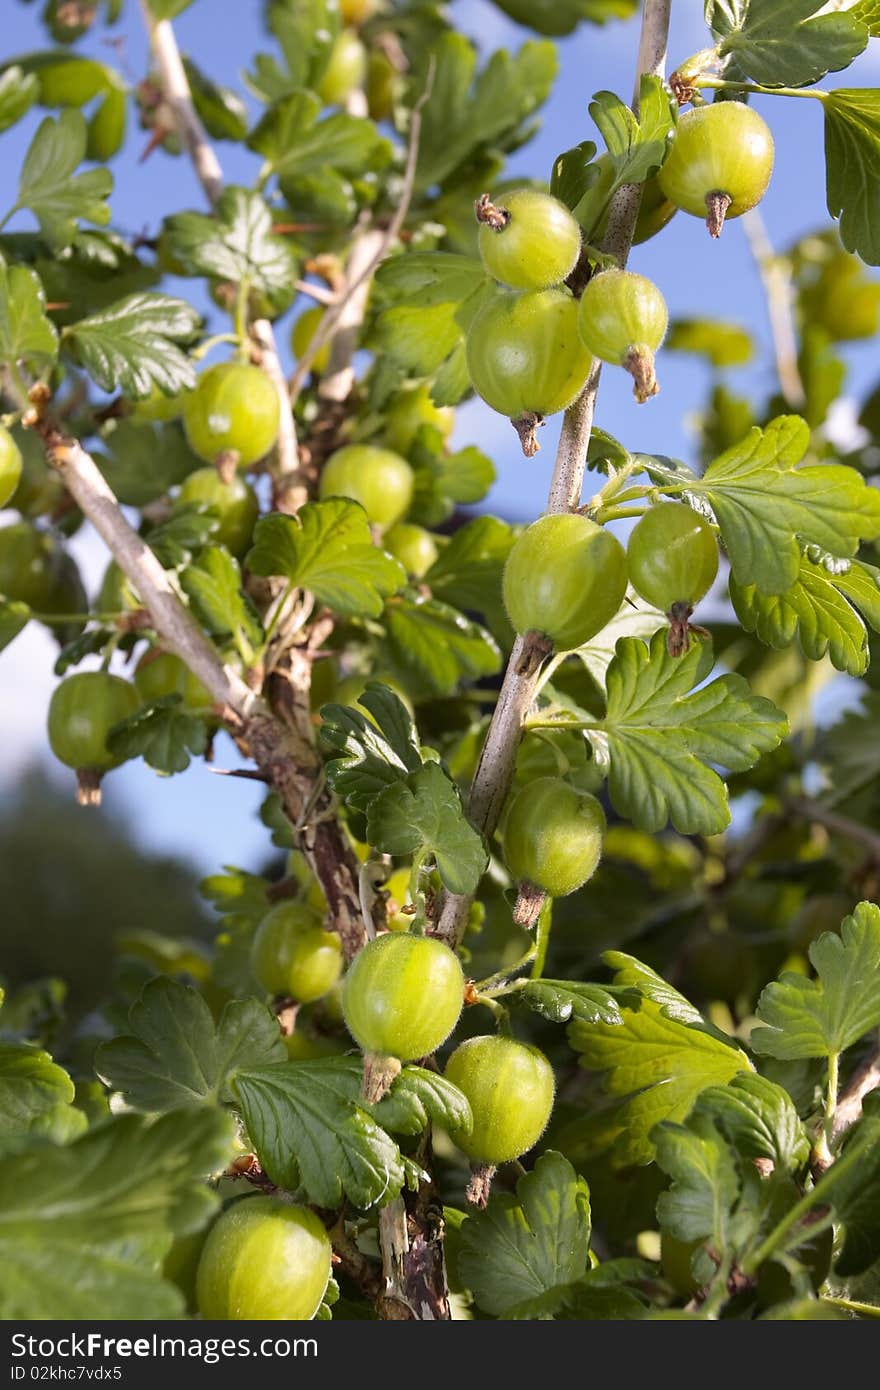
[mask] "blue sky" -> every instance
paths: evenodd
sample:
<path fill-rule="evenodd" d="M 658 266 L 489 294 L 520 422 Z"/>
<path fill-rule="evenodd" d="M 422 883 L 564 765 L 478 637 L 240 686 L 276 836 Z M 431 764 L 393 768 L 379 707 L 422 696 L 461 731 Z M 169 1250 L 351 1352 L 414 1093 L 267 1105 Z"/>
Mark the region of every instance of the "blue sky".
<path fill-rule="evenodd" d="M 225 861 L 252 866 L 267 852 L 268 836 L 255 814 L 261 795 L 253 784 L 213 776 L 200 762 L 184 775 L 162 780 L 138 763 L 124 766 L 107 781 L 107 805 L 131 817 L 140 838 L 152 846 L 175 850 L 208 870 Z M 742 230 L 735 222 L 726 228 L 721 243 L 713 243 L 698 220 L 679 215 L 661 237 L 636 250 L 630 265 L 658 281 L 673 315 L 730 319 L 750 325 L 762 340 L 755 364 L 730 374 L 731 384 L 741 391 L 766 392 L 772 380 L 763 297 Z M 537 138 L 510 161 L 510 171 L 545 178 L 557 152 L 595 134 L 587 109 L 591 94 L 604 87 L 629 97 L 638 29 L 633 21 L 597 29 L 587 25 L 559 44 L 560 74 Z M 821 110 L 818 103 L 764 97 L 755 103 L 772 126 L 777 148 L 776 169 L 762 211 L 772 240 L 779 248 L 828 221 L 824 198 Z M 687 419 L 702 403 L 707 383 L 705 368 L 682 355 L 660 354 L 661 394 L 642 408 L 635 406 L 626 374 L 605 369 L 597 420 L 631 448 L 687 458 L 693 453 Z M 52 644 L 42 632 L 30 630 L 0 658 L 0 715 L 5 733 L 0 773 L 0 794 L 10 787 L 23 762 L 44 746 L 44 717 L 51 687 Z M 528 519 L 543 510 L 559 422 L 551 421 L 541 434 L 542 452 L 530 463 L 521 458 L 511 427 L 478 401 L 460 409 L 456 441 L 477 443 L 493 457 L 499 478 L 486 506 L 509 518 Z M 154 231 L 165 212 L 203 205 L 200 191 L 186 161 L 157 152 L 143 165 L 137 160 L 145 135 L 135 129 L 124 152 L 111 166 L 117 186 L 112 201 L 116 222 L 126 232 Z M 175 22 L 180 43 L 209 74 L 243 92 L 240 70 L 267 41 L 261 30 L 261 0 L 200 0 Z M 458 24 L 488 51 L 500 46 L 517 47 L 530 33 L 509 21 L 487 0 L 453 0 L 451 11 Z M 38 5 L 5 0 L 1 59 L 46 46 Z M 675 6 L 670 48 L 671 67 L 707 43 L 697 0 Z M 146 71 L 146 48 L 136 3 L 127 0 L 123 21 L 112 33 L 123 40 L 119 61 L 134 82 Z M 848 351 L 849 389 L 859 396 L 875 381 L 876 355 L 874 342 Z M 34 113 L 0 139 L 1 167 L 13 170 L 42 113 Z M 217 147 L 228 181 L 247 183 L 255 176 L 257 160 L 247 152 L 223 143 Z M 880 44 L 874 46 L 837 84 L 868 87 L 878 84 Z M 75 545 L 89 583 L 99 581 L 103 552 L 85 535 Z M 113 61 L 101 30 L 77 50 Z M 225 738 L 218 745 L 218 765 L 235 766 L 234 750 Z"/>

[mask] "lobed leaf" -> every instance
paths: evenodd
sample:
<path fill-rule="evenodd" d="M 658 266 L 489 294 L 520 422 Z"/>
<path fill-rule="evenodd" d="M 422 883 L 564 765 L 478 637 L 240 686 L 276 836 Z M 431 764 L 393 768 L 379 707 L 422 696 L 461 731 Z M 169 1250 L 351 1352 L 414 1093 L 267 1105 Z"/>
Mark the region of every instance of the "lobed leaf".
<path fill-rule="evenodd" d="M 344 498 L 332 498 L 304 505 L 295 518 L 275 513 L 258 521 L 254 531 L 254 544 L 247 557 L 248 568 L 257 575 L 282 577 L 312 592 L 318 601 L 333 609 L 338 616 L 380 616 L 384 599 L 401 587 L 405 580 L 403 565 L 373 544 L 366 513 L 359 504 Z"/>
<path fill-rule="evenodd" d="M 172 396 L 195 386 L 196 374 L 194 362 L 175 344 L 192 339 L 200 324 L 199 314 L 185 301 L 150 292 L 140 292 L 126 297 L 98 313 L 70 325 L 64 332 L 64 340 L 74 348 L 78 359 L 97 384 L 106 391 L 119 390 L 132 399 L 144 398 L 157 388 L 166 395 Z"/>
<path fill-rule="evenodd" d="M 121 1093 L 130 1108 L 151 1113 L 216 1105 L 233 1100 L 232 1085 L 239 1071 L 283 1060 L 287 1053 L 274 1016 L 256 997 L 228 1002 L 216 1024 L 202 995 L 196 989 L 162 975 L 148 984 L 129 1012 L 129 1031 L 99 1046 L 96 1059 L 98 1073 L 110 1088 Z"/>
<path fill-rule="evenodd" d="M 507 1319 L 548 1317 L 558 1310 L 570 1295 L 573 1286 L 587 1273 L 591 1233 L 589 1187 L 562 1154 L 551 1150 L 538 1157 L 533 1170 L 518 1179 L 516 1193 L 494 1192 L 485 1211 L 470 1214 L 459 1230 L 457 1261 L 459 1275 L 483 1311 Z"/>
<path fill-rule="evenodd" d="M 880 1023 L 880 909 L 873 903 L 862 901 L 842 923 L 840 935 L 828 931 L 817 938 L 809 947 L 809 957 L 818 977 L 814 980 L 788 971 L 762 991 L 756 1010 L 758 1025 L 752 1030 L 751 1047 L 758 1053 L 786 1060 L 814 1057 L 827 1057 L 839 1054 Z"/>

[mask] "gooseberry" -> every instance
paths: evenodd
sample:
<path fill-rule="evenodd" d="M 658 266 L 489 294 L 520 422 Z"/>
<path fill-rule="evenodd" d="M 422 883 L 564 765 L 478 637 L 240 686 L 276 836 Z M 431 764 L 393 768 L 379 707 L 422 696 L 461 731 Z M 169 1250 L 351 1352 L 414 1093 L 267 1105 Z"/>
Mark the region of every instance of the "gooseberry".
<path fill-rule="evenodd" d="M 632 585 L 642 598 L 668 615 L 670 619 L 670 652 L 678 655 L 688 645 L 689 619 L 695 605 L 708 591 L 715 579 L 718 568 L 718 547 L 712 528 L 706 519 L 686 505 L 673 502 L 664 502 L 650 508 L 637 523 L 630 536 L 627 549 L 627 564 Z"/>
<path fill-rule="evenodd" d="M 203 710 L 210 709 L 214 702 L 210 693 L 183 661 L 175 654 L 154 649 L 146 653 L 139 662 L 134 677 L 135 687 L 143 702 L 149 704 L 173 695 L 179 695 L 185 708 Z"/>
<path fill-rule="evenodd" d="M 304 310 L 293 322 L 290 341 L 293 355 L 298 360 L 305 354 L 324 316 L 324 309 L 316 304 Z M 312 362 L 311 370 L 319 376 L 326 371 L 330 360 L 331 345 L 329 339 L 318 351 Z"/>
<path fill-rule="evenodd" d="M 535 1145 L 546 1127 L 553 1107 L 555 1088 L 553 1069 L 545 1055 L 537 1048 L 503 1036 L 476 1036 L 461 1044 L 450 1056 L 445 1069 L 445 1076 L 464 1093 L 471 1106 L 473 1126 L 469 1134 L 453 1133 L 454 1141 L 474 1163 L 491 1168 L 519 1157 Z"/>
<path fill-rule="evenodd" d="M 256 495 L 248 483 L 237 474 L 227 481 L 222 480 L 215 467 L 194 470 L 182 483 L 178 496 L 179 505 L 205 505 L 220 521 L 211 538 L 212 542 L 226 547 L 234 556 L 241 556 L 250 544 L 255 523 L 259 514 L 259 507 Z"/>
<path fill-rule="evenodd" d="M 211 1320 L 311 1320 L 320 1308 L 331 1272 L 331 1244 L 321 1220 L 309 1209 L 264 1195 L 239 1199 L 223 1211 L 209 1232 L 199 1262 L 196 1284 L 198 1308 L 203 1318 Z"/>
<path fill-rule="evenodd" d="M 0 425 L 0 508 L 5 507 L 18 488 L 22 473 L 23 463 L 22 454 L 10 432 L 4 427 Z"/>
<path fill-rule="evenodd" d="M 234 453 L 239 467 L 246 468 L 265 456 L 274 445 L 278 435 L 280 407 L 275 386 L 259 368 L 247 363 L 229 361 L 212 366 L 202 373 L 194 390 L 185 397 L 183 408 L 183 424 L 190 447 L 201 458 L 213 464 L 221 454 Z"/>
<path fill-rule="evenodd" d="M 324 930 L 322 914 L 304 904 L 294 900 L 276 904 L 260 922 L 252 942 L 250 960 L 254 976 L 269 993 L 290 998 L 301 1004 L 309 1003 L 322 997 L 332 988 L 341 973 L 342 963 L 341 943 L 338 934 Z"/>
<path fill-rule="evenodd" d="M 364 1094 L 368 1100 L 376 1100 L 387 1089 L 402 1063 L 429 1055 L 445 1041 L 457 1023 L 463 1003 L 463 974 L 457 956 L 439 939 L 405 933 L 386 933 L 372 940 L 356 955 L 343 983 L 343 1013 L 348 1030 L 365 1053 Z"/>
<path fill-rule="evenodd" d="M 479 248 L 486 269 L 497 280 L 515 289 L 540 290 L 560 284 L 573 270 L 581 250 L 580 228 L 568 208 L 552 195 L 525 187 L 503 194 L 496 205 L 485 194 L 475 203 L 479 223 Z"/>
<path fill-rule="evenodd" d="M 524 887 L 519 890 L 525 906 L 531 886 L 553 897 L 563 897 L 575 891 L 592 877 L 600 861 L 606 821 L 602 807 L 596 798 L 556 776 L 544 776 L 532 780 L 515 793 L 510 803 L 503 831 L 505 858 L 515 880 Z M 523 912 L 523 924 L 530 925 Z"/>
<path fill-rule="evenodd" d="M 680 118 L 671 148 L 659 174 L 660 185 L 665 195 L 678 207 L 692 215 L 705 218 L 712 237 L 720 236 L 725 219 L 736 217 L 756 206 L 764 195 L 773 169 L 774 145 L 771 132 L 760 115 L 742 102 L 726 100 L 693 109 Z"/>
<path fill-rule="evenodd" d="M 593 360 L 582 342 L 577 327 L 578 303 L 566 289 L 550 289 L 530 292 L 499 291 L 479 310 L 469 329 L 466 342 L 467 366 L 474 389 L 493 409 L 511 418 L 520 435 L 525 456 L 532 456 L 539 448 L 534 430 L 545 416 L 567 408 L 583 389 Z"/>
<path fill-rule="evenodd" d="M 624 367 L 633 376 L 635 397 L 641 404 L 659 391 L 654 369 L 654 354 L 665 337 L 668 321 L 666 303 L 659 289 L 648 279 L 635 273 L 619 269 L 609 269 L 591 278 L 580 299 L 578 324 L 582 339 L 591 353 L 605 362 Z"/>
<path fill-rule="evenodd" d="M 367 67 L 367 54 L 363 43 L 351 29 L 343 28 L 334 41 L 324 70 L 316 85 L 317 93 L 327 105 L 341 105 L 354 89 L 363 85 Z"/>
<path fill-rule="evenodd" d="M 83 806 L 100 804 L 100 782 L 102 774 L 118 765 L 122 760 L 109 751 L 106 740 L 112 727 L 135 714 L 140 707 L 140 699 L 134 686 L 120 677 L 104 671 L 78 672 L 62 681 L 53 691 L 48 712 L 48 736 L 51 749 L 61 762 L 77 771 L 78 798 Z"/>
<path fill-rule="evenodd" d="M 360 503 L 372 523 L 383 530 L 404 517 L 412 501 L 414 480 L 412 468 L 397 452 L 369 445 L 347 445 L 333 453 L 327 461 L 321 475 L 319 490 L 321 498 L 336 496 L 348 497 Z"/>
<path fill-rule="evenodd" d="M 610 621 L 623 603 L 627 580 L 626 558 L 621 544 L 612 534 L 578 513 L 544 516 L 527 528 L 515 541 L 504 567 L 502 588 L 505 608 L 517 633 L 538 632 L 560 650 L 571 650 L 586 643 Z"/>
<path fill-rule="evenodd" d="M 426 425 L 438 431 L 444 440 L 451 434 L 455 421 L 455 410 L 448 406 L 442 407 L 435 404 L 426 385 L 422 384 L 405 388 L 395 394 L 388 403 L 384 418 L 383 441 L 387 446 L 402 455 L 407 455 L 421 426 Z"/>
<path fill-rule="evenodd" d="M 439 551 L 434 536 L 424 528 L 410 523 L 399 522 L 385 534 L 383 543 L 386 550 L 400 560 L 410 575 L 420 578 L 428 571 L 437 559 Z"/>

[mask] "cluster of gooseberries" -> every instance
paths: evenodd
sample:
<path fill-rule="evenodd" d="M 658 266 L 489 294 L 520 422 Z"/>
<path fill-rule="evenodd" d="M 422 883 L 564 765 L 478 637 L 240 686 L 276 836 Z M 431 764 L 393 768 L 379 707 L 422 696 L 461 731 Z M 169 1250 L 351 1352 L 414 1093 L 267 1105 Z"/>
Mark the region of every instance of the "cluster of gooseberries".
<path fill-rule="evenodd" d="M 519 188 L 496 203 L 485 193 L 476 201 L 480 252 L 487 271 L 500 284 L 471 323 L 465 349 L 473 389 L 494 409 L 512 419 L 528 457 L 539 450 L 535 430 L 545 416 L 567 408 L 582 391 L 594 359 L 623 367 L 633 376 L 635 399 L 642 404 L 658 391 L 653 357 L 665 337 L 669 317 L 661 291 L 647 278 L 613 265 L 582 248 L 580 228 L 572 213 L 551 194 Z M 760 116 L 740 102 L 725 101 L 696 108 L 680 119 L 666 162 L 645 190 L 634 239 L 641 242 L 662 229 L 677 209 L 705 218 L 712 236 L 719 236 L 725 218 L 736 217 L 758 204 L 766 189 L 773 164 L 773 136 Z M 578 301 L 566 285 L 583 253 L 597 265 Z M 598 189 L 613 187 L 613 170 L 607 155 L 598 161 Z"/>

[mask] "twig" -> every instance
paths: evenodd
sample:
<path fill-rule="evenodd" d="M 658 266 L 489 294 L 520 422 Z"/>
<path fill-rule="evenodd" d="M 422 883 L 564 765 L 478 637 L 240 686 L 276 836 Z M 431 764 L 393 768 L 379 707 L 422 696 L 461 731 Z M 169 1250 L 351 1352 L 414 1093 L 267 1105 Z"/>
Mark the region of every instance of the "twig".
<path fill-rule="evenodd" d="M 323 306 L 329 306 L 335 303 L 337 296 L 332 290 L 302 279 L 296 279 L 295 284 L 296 291 L 307 296 Z"/>
<path fill-rule="evenodd" d="M 44 443 L 50 464 L 56 468 L 85 516 L 89 519 L 134 588 L 164 646 L 180 658 L 209 691 L 241 749 L 257 763 L 265 780 L 278 793 L 291 824 L 300 826 L 307 811 L 310 817 L 300 833 L 300 847 L 327 896 L 329 923 L 339 934 L 347 957 L 351 958 L 367 940 L 359 896 L 359 866 L 334 815 L 331 797 L 325 787 L 315 796 L 322 765 L 313 744 L 307 713 L 298 723 L 281 721 L 231 667 L 224 665 L 180 598 L 170 578 L 151 549 L 126 520 L 113 493 L 91 456 L 74 439 L 66 437 L 51 420 L 38 419 L 34 426 Z"/>
<path fill-rule="evenodd" d="M 469 813 L 475 825 L 488 837 L 493 832 L 510 785 L 524 719 L 531 704 L 541 668 L 526 657 L 522 638 L 514 646 L 471 790 Z M 546 511 L 563 513 L 576 509 L 580 501 L 601 367 L 596 363 L 578 400 L 565 413 Z M 664 75 L 671 0 L 644 0 L 632 109 L 637 112 L 641 78 L 647 74 Z M 613 255 L 621 266 L 625 265 L 632 241 L 642 193 L 641 185 L 624 185 L 612 197 L 602 252 Z M 466 926 L 470 902 L 466 896 L 446 894 L 435 933 L 451 943 L 459 941 Z"/>
<path fill-rule="evenodd" d="M 371 278 L 402 229 L 413 195 L 417 170 L 423 109 L 433 87 L 434 65 L 433 58 L 428 70 L 424 89 L 412 111 L 406 160 L 399 203 L 385 229 L 370 228 L 363 231 L 355 238 L 346 268 L 346 285 L 322 319 L 291 377 L 289 388 L 291 401 L 295 404 L 316 358 L 324 345 L 332 339 L 330 362 L 318 392 L 323 400 L 338 402 L 347 399 L 353 383 L 351 361 L 364 315 Z"/>
<path fill-rule="evenodd" d="M 863 1102 L 866 1096 L 880 1086 L 880 1036 L 876 1036 L 870 1052 L 860 1064 L 839 1095 L 830 1136 L 833 1143 L 861 1117 Z"/>
<path fill-rule="evenodd" d="M 150 12 L 147 0 L 141 0 L 141 10 L 157 66 L 162 93 L 173 115 L 177 130 L 209 202 L 214 207 L 223 190 L 223 176 L 221 166 L 205 129 L 195 109 L 189 84 L 171 23 L 167 20 L 155 21 Z M 298 448 L 295 425 L 272 326 L 266 319 L 253 321 L 250 331 L 258 350 L 262 368 L 276 387 L 279 398 L 279 435 L 277 445 L 277 472 L 283 476 L 297 473 L 299 465 Z M 293 511 L 307 499 L 305 488 L 295 491 L 285 488 L 285 509 Z"/>
<path fill-rule="evenodd" d="M 790 406 L 800 409 L 805 401 L 805 393 L 798 366 L 798 348 L 792 309 L 792 286 L 790 277 L 772 246 L 762 216 L 756 208 L 744 215 L 742 223 L 750 250 L 764 287 L 777 374 L 783 395 Z"/>
<path fill-rule="evenodd" d="M 807 798 L 790 798 L 785 801 L 785 806 L 789 813 L 823 826 L 832 833 L 862 845 L 876 862 L 880 865 L 880 834 L 854 820 L 827 807 L 818 801 Z"/>

